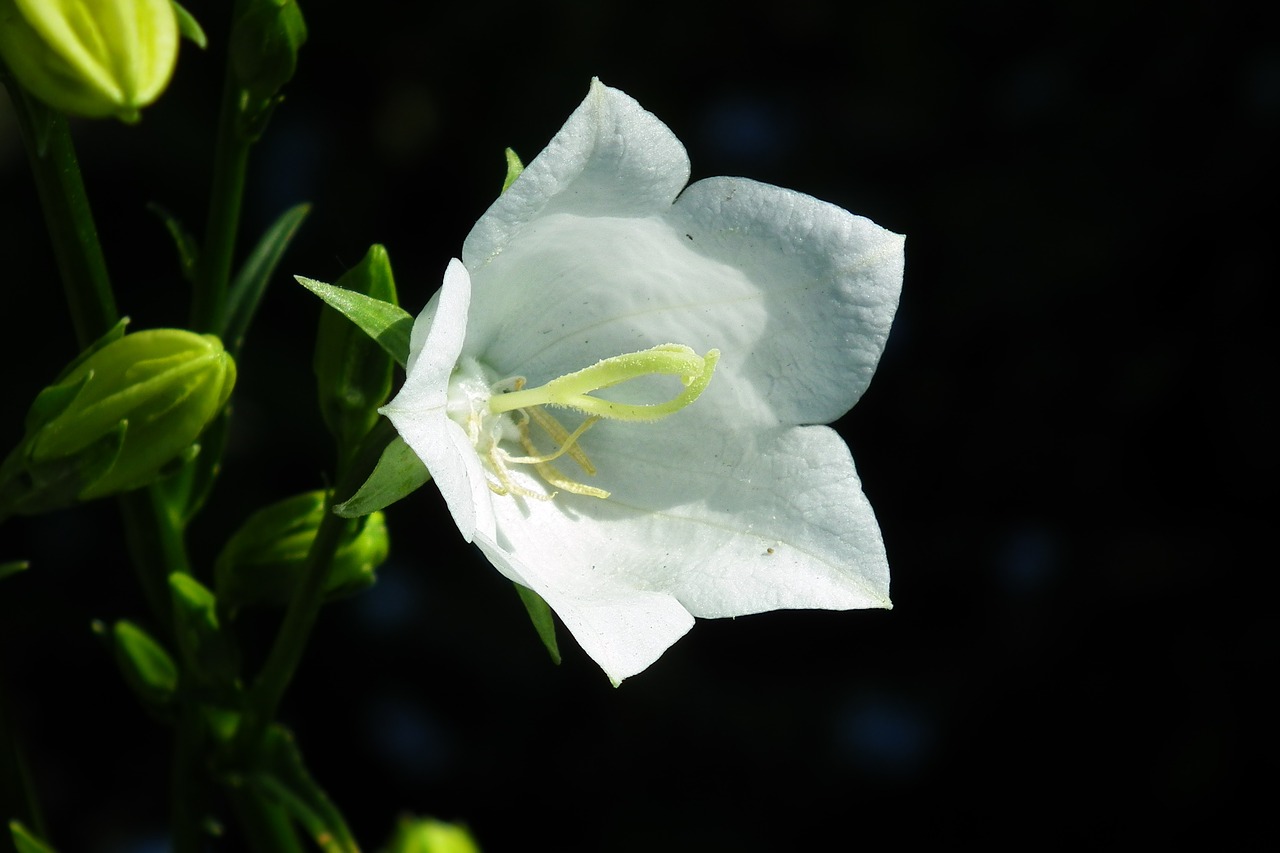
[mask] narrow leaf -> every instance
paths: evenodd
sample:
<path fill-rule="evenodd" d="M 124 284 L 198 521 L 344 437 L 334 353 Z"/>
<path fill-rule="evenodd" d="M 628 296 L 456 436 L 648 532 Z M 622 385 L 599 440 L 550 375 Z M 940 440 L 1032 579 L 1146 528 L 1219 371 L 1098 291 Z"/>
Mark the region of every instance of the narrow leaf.
<path fill-rule="evenodd" d="M 310 205 L 304 203 L 291 208 L 284 213 L 269 227 L 241 268 L 232 283 L 228 299 L 227 325 L 221 338 L 233 354 L 238 352 L 270 279 L 284 253 L 310 209 Z"/>
<path fill-rule="evenodd" d="M 158 204 L 149 203 L 146 208 L 161 219 L 174 242 L 178 255 L 180 268 L 184 279 L 189 284 L 194 286 L 199 255 L 199 246 L 194 236 L 177 217 Z"/>
<path fill-rule="evenodd" d="M 201 49 L 207 49 L 208 40 L 205 33 L 195 17 L 176 0 L 173 0 L 172 4 L 176 15 L 180 34 Z"/>
<path fill-rule="evenodd" d="M 296 280 L 360 328 L 373 339 L 402 367 L 406 366 L 413 323 L 413 317 L 396 305 L 335 286 L 300 276 L 295 276 Z"/>
<path fill-rule="evenodd" d="M 371 475 L 349 500 L 334 506 L 333 511 L 341 517 L 352 518 L 363 516 L 384 508 L 398 501 L 422 486 L 431 479 L 430 474 L 419 458 L 400 437 L 396 436 L 387 446 L 380 457 Z"/>
<path fill-rule="evenodd" d="M 291 733 L 280 725 L 275 725 L 265 735 L 262 753 L 264 769 L 253 775 L 253 782 L 274 799 L 306 830 L 317 845 L 327 853 L 359 853 L 359 848 L 339 811 L 311 776 L 302 759 L 301 753 Z"/>
<path fill-rule="evenodd" d="M 561 661 L 561 655 L 558 649 L 555 624 L 551 608 L 538 594 L 530 589 L 519 584 L 514 584 L 516 590 L 526 608 L 532 623 L 539 636 L 550 655 L 554 664 L 559 665 Z"/>
<path fill-rule="evenodd" d="M 0 563 L 0 579 L 10 576 L 29 569 L 30 565 L 29 561 L 13 561 Z"/>
<path fill-rule="evenodd" d="M 507 168 L 507 173 L 502 188 L 504 194 L 524 170 L 524 166 L 517 154 L 510 148 L 506 148 L 505 153 Z"/>
<path fill-rule="evenodd" d="M 55 853 L 55 849 L 40 839 L 17 820 L 10 820 L 9 827 L 14 846 L 19 853 Z"/>
<path fill-rule="evenodd" d="M 64 367 L 52 384 L 56 384 L 76 370 L 82 363 L 95 353 L 111 343 L 123 337 L 130 318 L 126 316 L 117 321 L 115 325 L 81 352 L 74 360 Z"/>

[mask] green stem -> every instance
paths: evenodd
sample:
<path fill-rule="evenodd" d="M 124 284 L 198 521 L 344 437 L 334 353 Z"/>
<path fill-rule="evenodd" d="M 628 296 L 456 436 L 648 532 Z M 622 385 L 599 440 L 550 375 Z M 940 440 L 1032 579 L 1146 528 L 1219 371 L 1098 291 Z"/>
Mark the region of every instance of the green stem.
<path fill-rule="evenodd" d="M 110 329 L 119 318 L 106 266 L 66 118 L 27 94 L 0 65 L 0 76 L 8 87 L 62 279 L 78 342 L 83 349 Z"/>
<path fill-rule="evenodd" d="M 190 325 L 194 330 L 221 335 L 224 330 L 232 265 L 246 179 L 249 153 L 253 140 L 246 136 L 240 125 L 240 88 L 235 77 L 232 62 L 227 61 L 214 160 L 209 210 L 204 243 L 197 267 L 196 285 L 192 303 Z"/>
<path fill-rule="evenodd" d="M 350 522 L 331 512 L 332 506 L 350 497 L 369 475 L 396 432 L 390 423 L 382 417 L 362 442 L 353 462 L 341 475 L 336 486 L 326 497 L 325 513 L 308 554 L 304 579 L 294 595 L 268 657 L 249 695 L 245 715 L 236 736 L 232 753 L 243 758 L 256 749 L 263 733 L 275 718 L 282 698 L 300 662 L 323 602 L 325 586 L 336 550 L 341 542 L 345 526 Z"/>
<path fill-rule="evenodd" d="M 171 837 L 174 853 L 198 853 L 202 849 L 203 839 L 201 810 L 204 802 L 204 776 L 200 768 L 204 731 L 198 710 L 192 701 L 184 702 L 175 736 L 171 784 Z"/>
<path fill-rule="evenodd" d="M 257 853 L 303 853 L 304 848 L 299 840 L 291 818 L 282 807 L 265 799 L 258 793 L 241 784 L 228 786 L 228 796 L 240 826 L 247 840 L 249 849 Z"/>
<path fill-rule="evenodd" d="M 8 832 L 6 822 L 13 819 L 19 820 L 29 829 L 42 838 L 47 838 L 46 829 L 36 796 L 28 765 L 23 754 L 16 727 L 12 725 L 4 694 L 0 689 L 0 811 L 0 833 L 7 839 Z M 6 849 L 4 843 L 0 841 L 0 849 Z"/>
<path fill-rule="evenodd" d="M 166 635 L 172 636 L 172 609 L 168 578 L 172 572 L 191 573 L 191 564 L 185 540 L 185 528 L 174 507 L 169 506 L 159 485 L 154 485 L 149 488 L 123 494 L 118 500 L 124 522 L 127 541 L 138 578 L 153 616 L 164 629 Z"/>

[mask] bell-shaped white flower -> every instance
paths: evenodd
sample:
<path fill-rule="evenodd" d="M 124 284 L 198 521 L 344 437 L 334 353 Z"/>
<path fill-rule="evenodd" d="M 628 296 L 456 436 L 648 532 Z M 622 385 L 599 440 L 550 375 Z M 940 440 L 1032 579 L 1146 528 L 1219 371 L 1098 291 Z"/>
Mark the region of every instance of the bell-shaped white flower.
<path fill-rule="evenodd" d="M 700 617 L 728 617 L 786 608 L 845 609 L 889 606 L 889 574 L 881 534 L 845 443 L 826 425 L 851 409 L 871 380 L 897 307 L 903 274 L 903 238 L 863 218 L 799 193 L 739 178 L 712 178 L 687 186 L 689 163 L 684 148 L 669 129 L 625 94 L 597 82 L 561 131 L 476 224 L 438 293 L 415 322 L 405 385 L 383 410 L 434 477 L 464 538 L 474 541 L 505 576 L 539 593 L 615 683 L 648 667 Z"/>

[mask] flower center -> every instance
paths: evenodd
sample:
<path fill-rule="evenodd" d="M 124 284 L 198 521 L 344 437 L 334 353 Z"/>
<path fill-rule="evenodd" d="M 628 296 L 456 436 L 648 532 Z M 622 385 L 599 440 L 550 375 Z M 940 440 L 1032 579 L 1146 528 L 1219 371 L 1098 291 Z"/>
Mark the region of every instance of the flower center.
<path fill-rule="evenodd" d="M 685 345 L 667 344 L 604 359 L 589 367 L 559 377 L 535 388 L 527 388 L 524 376 L 494 379 L 496 375 L 475 359 L 463 357 L 450 380 L 447 413 L 464 431 L 494 477 L 488 484 L 497 495 L 514 494 L 549 501 L 560 490 L 604 499 L 610 493 L 569 478 L 551 463 L 566 455 L 588 475 L 595 475 L 596 468 L 578 442 L 582 435 L 600 420 L 653 421 L 663 419 L 693 403 L 708 386 L 720 354 L 715 348 L 702 357 Z M 669 400 L 651 403 L 622 403 L 594 396 L 590 393 L 640 378 L 665 375 L 678 377 L 685 388 Z M 512 466 L 530 466 L 552 491 L 545 493 L 525 487 L 513 475 Z M 570 432 L 546 407 L 566 408 L 587 416 Z M 524 455 L 514 455 L 502 446 L 504 442 L 519 444 Z M 538 442 L 549 440 L 553 449 L 544 452 Z"/>

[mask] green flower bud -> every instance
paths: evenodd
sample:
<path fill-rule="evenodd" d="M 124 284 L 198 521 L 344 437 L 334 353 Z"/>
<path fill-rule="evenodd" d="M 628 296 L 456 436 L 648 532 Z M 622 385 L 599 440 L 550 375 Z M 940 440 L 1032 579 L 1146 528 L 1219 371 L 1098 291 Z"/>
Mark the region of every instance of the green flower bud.
<path fill-rule="evenodd" d="M 224 700 L 238 688 L 238 654 L 228 633 L 222 630 L 218 616 L 218 602 L 213 593 L 191 576 L 176 571 L 169 576 L 169 581 L 176 646 L 186 668 L 198 685 L 217 694 Z"/>
<path fill-rule="evenodd" d="M 415 819 L 403 818 L 400 822 L 395 836 L 388 848 L 388 853 L 480 853 L 480 849 L 465 826 L 428 818 Z"/>
<path fill-rule="evenodd" d="M 319 490 L 292 497 L 266 507 L 253 514 L 229 540 L 216 561 L 215 576 L 218 600 L 228 607 L 253 604 L 286 604 L 302 580 L 308 553 L 325 513 L 325 494 Z M 374 513 L 363 518 L 349 521 L 340 545 L 336 551 L 325 587 L 326 594 L 331 599 L 351 594 L 371 585 L 375 579 L 374 571 L 386 560 L 389 549 L 389 538 L 382 513 Z"/>
<path fill-rule="evenodd" d="M 158 479 L 173 460 L 193 456 L 195 439 L 223 408 L 232 390 L 236 374 L 234 363 L 215 336 L 162 328 L 119 337 L 81 357 L 54 385 L 43 389 L 28 413 L 26 437 L 0 468 L 0 518 L 10 513 L 30 514 L 145 486 Z"/>
<path fill-rule="evenodd" d="M 172 658 L 165 649 L 148 634 L 133 623 L 121 619 L 113 627 L 112 634 L 116 660 L 125 679 L 147 709 L 160 713 L 171 704 L 178 687 L 178 670 Z"/>
<path fill-rule="evenodd" d="M 301 10 L 295 0 L 246 0 L 242 14 L 234 21 L 230 39 L 230 54 L 231 68 L 242 93 L 240 106 L 243 131 L 253 138 L 260 133 L 270 112 L 279 101 L 279 91 L 293 76 L 296 69 L 298 50 L 306 40 L 307 32 Z"/>
<path fill-rule="evenodd" d="M 85 117 L 115 116 L 128 123 L 137 122 L 141 108 L 153 102 L 167 86 L 176 63 L 179 35 L 177 16 L 170 0 L 0 0 L 0 56 L 25 89 L 56 109 Z"/>
<path fill-rule="evenodd" d="M 393 361 L 386 351 L 360 329 L 332 308 L 327 306 L 321 309 L 313 366 L 318 382 L 319 403 L 323 419 L 337 441 L 342 455 L 352 451 L 379 419 L 377 409 L 387 401 L 392 388 Z M 396 290 L 388 254 L 383 246 L 374 244 L 357 266 L 347 271 L 334 285 L 391 304 L 396 304 Z"/>

